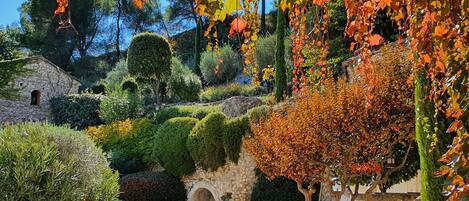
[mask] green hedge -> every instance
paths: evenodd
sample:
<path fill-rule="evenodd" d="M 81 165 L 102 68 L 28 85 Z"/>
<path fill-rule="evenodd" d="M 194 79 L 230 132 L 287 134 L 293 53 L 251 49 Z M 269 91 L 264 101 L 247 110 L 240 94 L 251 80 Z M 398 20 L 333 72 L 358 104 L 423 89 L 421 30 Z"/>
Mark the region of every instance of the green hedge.
<path fill-rule="evenodd" d="M 200 101 L 205 102 L 210 102 L 224 100 L 234 96 L 257 96 L 266 93 L 265 90 L 260 87 L 258 87 L 251 85 L 242 85 L 235 83 L 231 83 L 233 84 L 224 85 L 222 86 L 210 87 L 201 92 L 200 97 Z"/>
<path fill-rule="evenodd" d="M 28 123 L 5 127 L 0 133 L 0 177 L 0 200 L 59 200 L 63 201 L 88 200 L 117 200 L 119 190 L 118 183 L 118 175 L 108 168 L 106 160 L 101 150 L 95 147 L 94 143 L 82 132 L 62 127 L 56 127 L 46 124 Z"/>
<path fill-rule="evenodd" d="M 227 120 L 225 123 L 223 131 L 223 137 L 222 139 L 225 152 L 229 160 L 233 161 L 233 162 L 237 163 L 240 155 L 241 147 L 242 143 L 242 139 L 248 131 L 249 129 L 249 120 L 248 118 L 245 114 L 244 116 L 236 118 L 231 120 Z"/>
<path fill-rule="evenodd" d="M 153 114 L 152 118 L 155 122 L 159 124 L 163 123 L 168 120 L 177 117 L 191 117 L 199 119 L 202 119 L 210 113 L 212 112 L 221 111 L 221 109 L 219 105 L 215 106 L 175 106 L 162 109 Z"/>
<path fill-rule="evenodd" d="M 217 112 L 210 114 L 196 124 L 196 125 L 192 130 L 189 136 L 187 144 L 190 154 L 196 165 L 206 170 L 211 170 L 213 171 L 225 164 L 225 160 L 226 156 L 224 149 L 223 142 L 223 132 L 224 124 L 226 117 L 223 113 Z"/>
<path fill-rule="evenodd" d="M 186 191 L 182 182 L 177 178 L 165 172 L 141 172 L 124 176 L 121 180 L 121 194 L 120 198 L 124 201 L 186 201 Z"/>
<path fill-rule="evenodd" d="M 186 117 L 178 117 L 169 120 L 162 124 L 159 128 L 156 134 L 154 144 L 154 156 L 160 165 L 166 170 L 174 175 L 181 177 L 184 175 L 187 175 L 195 171 L 195 166 L 194 162 L 191 157 L 189 151 L 187 147 L 187 143 L 188 137 L 191 132 L 192 128 L 197 124 L 198 120 L 194 118 Z"/>
<path fill-rule="evenodd" d="M 50 100 L 52 119 L 52 123 L 59 125 L 64 125 L 66 124 L 73 128 L 78 129 L 83 129 L 90 126 L 94 126 L 99 125 L 103 123 L 102 119 L 99 116 L 99 109 L 102 97 L 103 96 L 92 94 L 81 94 L 77 95 L 73 95 L 55 97 Z"/>

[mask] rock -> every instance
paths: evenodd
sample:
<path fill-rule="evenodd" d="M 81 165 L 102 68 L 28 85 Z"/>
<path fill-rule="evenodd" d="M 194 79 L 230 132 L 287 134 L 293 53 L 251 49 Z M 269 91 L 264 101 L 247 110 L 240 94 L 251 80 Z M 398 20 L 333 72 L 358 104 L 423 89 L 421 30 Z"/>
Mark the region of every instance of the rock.
<path fill-rule="evenodd" d="M 222 112 L 230 118 L 237 117 L 241 116 L 246 113 L 249 109 L 262 105 L 262 101 L 258 98 L 253 97 L 235 96 L 224 101 L 222 105 Z"/>

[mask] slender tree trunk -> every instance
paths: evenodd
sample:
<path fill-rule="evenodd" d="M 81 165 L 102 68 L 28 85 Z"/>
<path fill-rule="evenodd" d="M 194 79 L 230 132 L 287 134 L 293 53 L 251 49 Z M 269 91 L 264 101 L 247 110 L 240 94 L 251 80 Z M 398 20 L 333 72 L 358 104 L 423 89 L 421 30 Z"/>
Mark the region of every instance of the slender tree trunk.
<path fill-rule="evenodd" d="M 202 21 L 199 16 L 199 18 L 197 18 L 197 23 L 195 40 L 195 44 L 194 49 L 195 47 L 194 54 L 194 70 L 197 75 L 201 77 L 202 77 L 200 68 L 201 50 L 201 46 L 202 28 Z"/>
<path fill-rule="evenodd" d="M 305 199 L 305 201 L 312 201 L 312 197 L 313 195 L 316 191 L 316 189 L 314 188 L 304 188 L 302 184 L 298 182 L 297 183 L 297 188 L 300 193 L 302 193 Z"/>
<path fill-rule="evenodd" d="M 117 0 L 117 11 L 116 28 L 116 58 L 118 62 L 120 59 L 121 54 L 120 49 L 120 35 L 121 29 L 120 24 L 122 8 L 121 7 L 121 0 Z"/>
<path fill-rule="evenodd" d="M 416 117 L 416 138 L 418 145 L 418 149 L 420 157 L 421 183 L 421 201 L 440 201 L 444 200 L 442 193 L 442 178 L 435 178 L 435 173 L 441 165 L 437 162 L 441 155 L 439 152 L 438 148 L 432 149 L 431 145 L 435 132 L 434 128 L 436 122 L 434 118 L 435 114 L 435 108 L 432 102 L 428 101 L 428 97 L 430 89 L 430 85 L 426 77 L 426 70 L 422 69 L 417 73 L 415 85 L 415 95 Z"/>
<path fill-rule="evenodd" d="M 276 45 L 275 70 L 276 70 L 275 75 L 275 98 L 277 102 L 281 102 L 286 94 L 287 96 L 287 79 L 286 72 L 285 51 L 285 47 L 284 43 L 285 37 L 285 25 L 286 27 L 285 17 L 281 8 L 277 8 L 277 17 L 276 38 L 277 36 Z"/>
<path fill-rule="evenodd" d="M 261 0 L 261 34 L 265 34 L 266 32 L 266 12 L 265 14 L 266 10 L 266 0 Z"/>

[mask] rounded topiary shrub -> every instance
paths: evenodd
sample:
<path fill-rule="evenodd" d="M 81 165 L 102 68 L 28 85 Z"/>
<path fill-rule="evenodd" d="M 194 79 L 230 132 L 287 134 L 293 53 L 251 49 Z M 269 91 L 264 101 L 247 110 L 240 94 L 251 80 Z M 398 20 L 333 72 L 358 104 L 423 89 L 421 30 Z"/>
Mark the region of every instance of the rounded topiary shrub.
<path fill-rule="evenodd" d="M 187 139 L 192 129 L 198 121 L 197 119 L 188 117 L 177 117 L 179 118 L 174 118 L 167 121 L 160 126 L 156 135 L 155 136 L 154 151 L 154 155 L 158 163 L 166 170 L 174 175 L 181 177 L 189 174 L 195 171 L 195 165 L 193 161 L 187 148 Z"/>
<path fill-rule="evenodd" d="M 0 133 L 0 200 L 59 200 L 63 201 L 90 200 L 117 200 L 119 190 L 118 181 L 118 175 L 108 168 L 106 160 L 101 150 L 96 147 L 92 141 L 82 131 L 75 131 L 68 128 L 51 126 L 47 124 L 28 123 L 11 126 L 6 126 Z"/>
<path fill-rule="evenodd" d="M 246 115 L 226 121 L 223 132 L 223 143 L 226 155 L 227 155 L 228 159 L 236 163 L 237 163 L 240 156 L 241 147 L 242 141 L 242 139 L 249 130 L 249 120 L 247 116 L 248 115 Z"/>
<path fill-rule="evenodd" d="M 93 94 L 81 94 L 77 95 L 62 96 L 55 97 L 50 100 L 50 104 L 52 117 L 52 123 L 59 125 L 63 125 L 67 124 L 72 128 L 79 129 L 83 129 L 90 126 L 94 126 L 102 124 L 103 122 L 99 116 L 99 110 L 102 96 Z"/>
<path fill-rule="evenodd" d="M 122 88 L 122 90 L 127 91 L 131 93 L 136 93 L 138 90 L 138 85 L 135 81 L 131 79 L 128 79 L 124 81 L 121 86 Z"/>
<path fill-rule="evenodd" d="M 226 117 L 223 113 L 219 112 L 215 112 L 208 115 L 203 119 L 197 123 L 195 127 L 192 130 L 189 136 L 187 145 L 190 152 L 190 154 L 196 165 L 206 170 L 211 170 L 215 171 L 219 167 L 223 166 L 225 163 L 226 154 L 225 153 L 223 143 L 223 130 L 225 122 Z"/>
<path fill-rule="evenodd" d="M 165 38 L 154 33 L 142 33 L 134 36 L 128 49 L 128 55 L 127 59 L 128 67 L 128 72 L 139 80 L 149 84 L 152 88 L 156 99 L 157 104 L 160 104 L 160 95 L 159 91 L 161 82 L 163 78 L 171 73 L 171 61 L 172 55 L 170 47 Z"/>
<path fill-rule="evenodd" d="M 120 184 L 121 184 L 121 194 L 120 198 L 125 201 L 186 201 L 186 191 L 182 182 L 176 177 L 168 173 L 164 172 L 140 172 L 122 177 Z"/>
<path fill-rule="evenodd" d="M 200 90 L 201 92 L 202 86 L 199 77 L 192 72 L 188 67 L 181 63 L 179 59 L 173 57 L 171 68 L 171 75 L 168 80 L 169 95 L 173 100 L 178 101 L 197 101 Z"/>
<path fill-rule="evenodd" d="M 111 156 L 110 163 L 110 167 L 113 169 L 118 171 L 121 175 L 125 175 L 143 171 L 145 170 L 146 166 L 142 156 L 133 156 L 121 150 L 115 150 L 117 151 L 112 151 L 110 155 Z"/>
<path fill-rule="evenodd" d="M 228 83 L 234 80 L 236 76 L 242 72 L 242 60 L 240 55 L 236 51 L 232 50 L 230 46 L 225 46 L 219 49 L 219 55 L 213 51 L 207 51 L 202 54 L 200 66 L 202 74 L 205 79 L 209 85 L 217 85 L 221 84 Z"/>

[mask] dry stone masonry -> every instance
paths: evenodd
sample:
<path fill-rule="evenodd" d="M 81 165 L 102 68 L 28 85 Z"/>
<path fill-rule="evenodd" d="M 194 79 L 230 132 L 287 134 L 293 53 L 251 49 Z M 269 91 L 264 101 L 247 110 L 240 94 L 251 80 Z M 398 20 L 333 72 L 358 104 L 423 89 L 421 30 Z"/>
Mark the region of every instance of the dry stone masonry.
<path fill-rule="evenodd" d="M 80 84 L 77 80 L 55 65 L 43 57 L 32 57 L 28 58 L 23 58 L 28 61 L 25 67 L 33 71 L 27 76 L 18 78 L 13 83 L 15 87 L 20 89 L 20 98 L 16 100 L 10 100 L 0 99 L 0 124 L 23 122 L 24 121 L 45 121 L 49 119 L 50 115 L 50 106 L 49 101 L 52 97 L 74 93 L 78 93 L 78 88 Z"/>

